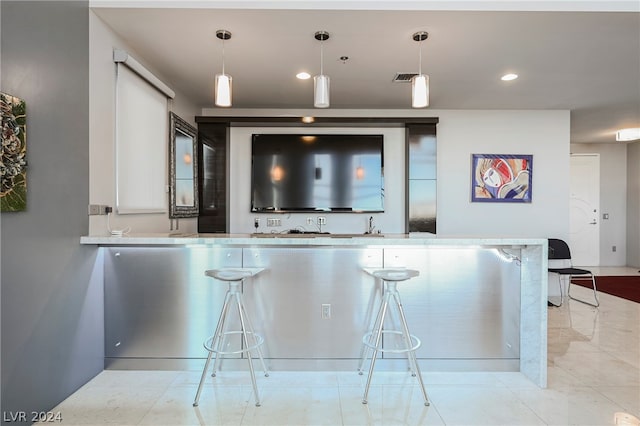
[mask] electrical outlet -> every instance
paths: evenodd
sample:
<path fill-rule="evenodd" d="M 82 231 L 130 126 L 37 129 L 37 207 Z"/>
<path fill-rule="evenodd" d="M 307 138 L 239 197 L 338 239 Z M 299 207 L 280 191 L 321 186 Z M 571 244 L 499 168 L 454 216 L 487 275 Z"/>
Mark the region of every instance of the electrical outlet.
<path fill-rule="evenodd" d="M 317 219 L 317 224 L 320 225 L 326 225 L 326 217 L 322 216 L 318 216 Z"/>
<path fill-rule="evenodd" d="M 281 219 L 279 218 L 267 218 L 267 227 L 274 227 L 281 226 Z"/>
<path fill-rule="evenodd" d="M 312 225 L 314 224 L 313 217 L 307 217 L 306 220 L 307 225 Z"/>
<path fill-rule="evenodd" d="M 330 319 L 331 317 L 331 304 L 322 304 L 321 307 L 321 318 L 324 319 Z"/>
<path fill-rule="evenodd" d="M 612 246 L 612 252 L 616 252 L 617 251 L 617 247 L 615 246 L 616 245 Z"/>
<path fill-rule="evenodd" d="M 88 215 L 105 215 L 110 211 L 110 207 L 106 205 L 101 205 L 92 204 L 88 205 Z"/>

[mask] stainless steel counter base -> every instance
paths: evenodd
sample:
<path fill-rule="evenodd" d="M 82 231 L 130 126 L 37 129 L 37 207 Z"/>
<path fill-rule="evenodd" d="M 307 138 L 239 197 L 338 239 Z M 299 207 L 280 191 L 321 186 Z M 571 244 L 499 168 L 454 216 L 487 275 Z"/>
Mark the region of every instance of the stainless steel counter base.
<path fill-rule="evenodd" d="M 486 246 L 466 247 L 382 246 L 378 244 L 369 246 L 319 247 L 298 246 L 160 247 L 105 247 L 105 367 L 116 369 L 201 369 L 206 354 L 201 343 L 215 328 L 227 286 L 204 276 L 204 270 L 221 267 L 265 267 L 266 271 L 244 284 L 245 299 L 253 317 L 255 330 L 265 337 L 264 351 L 269 368 L 275 370 L 355 370 L 363 336 L 380 297 L 380 284 L 362 270 L 366 267 L 401 266 L 420 270 L 420 276 L 398 286 L 410 328 L 424 343 L 417 353 L 421 367 L 426 371 L 521 371 L 521 284 L 523 275 L 519 259 L 522 255 L 521 249 Z M 406 368 L 406 362 L 386 354 L 377 367 L 384 369 Z M 226 361 L 222 368 L 245 369 L 247 362 Z M 331 319 L 322 319 L 322 305 L 331 305 Z"/>

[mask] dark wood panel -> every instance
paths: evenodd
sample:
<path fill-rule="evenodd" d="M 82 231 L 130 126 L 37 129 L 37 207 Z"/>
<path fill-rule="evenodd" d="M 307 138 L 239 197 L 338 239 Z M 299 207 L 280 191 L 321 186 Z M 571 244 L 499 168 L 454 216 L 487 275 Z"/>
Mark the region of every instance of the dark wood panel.
<path fill-rule="evenodd" d="M 302 116 L 273 117 L 221 116 L 199 116 L 195 118 L 197 123 L 215 123 L 238 127 L 262 127 L 277 126 L 281 127 L 296 126 L 322 127 L 341 126 L 364 127 L 404 127 L 411 124 L 437 124 L 439 120 L 438 117 L 313 117 L 314 121 L 311 123 L 305 123 Z"/>
<path fill-rule="evenodd" d="M 198 146 L 199 162 L 198 166 L 199 186 L 199 204 L 198 233 L 223 233 L 228 231 L 227 224 L 227 146 L 228 126 L 223 123 L 198 123 Z"/>

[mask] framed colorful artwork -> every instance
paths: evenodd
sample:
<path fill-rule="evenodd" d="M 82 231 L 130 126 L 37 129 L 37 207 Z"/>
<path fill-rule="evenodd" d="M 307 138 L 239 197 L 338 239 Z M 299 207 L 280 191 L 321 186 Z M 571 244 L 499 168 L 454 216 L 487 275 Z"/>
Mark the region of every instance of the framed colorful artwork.
<path fill-rule="evenodd" d="M 472 202 L 505 202 L 530 203 L 532 199 L 532 155 L 476 154 L 472 154 Z"/>
<path fill-rule="evenodd" d="M 22 211 L 26 209 L 26 120 L 26 110 L 24 100 L 4 93 L 0 93 L 1 127 L 1 141 L 0 160 L 2 164 L 2 172 L 0 176 L 0 212 Z"/>

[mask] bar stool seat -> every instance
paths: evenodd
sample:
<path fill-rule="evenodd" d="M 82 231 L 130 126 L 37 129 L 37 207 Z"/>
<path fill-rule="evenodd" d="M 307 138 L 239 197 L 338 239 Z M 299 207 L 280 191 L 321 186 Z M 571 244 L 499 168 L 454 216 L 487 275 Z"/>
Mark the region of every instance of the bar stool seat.
<path fill-rule="evenodd" d="M 385 268 L 381 269 L 367 270 L 369 274 L 382 281 L 383 285 L 382 300 L 372 330 L 366 333 L 363 338 L 362 354 L 358 371 L 362 375 L 364 366 L 369 350 L 373 351 L 366 385 L 362 403 L 367 404 L 368 394 L 378 352 L 406 353 L 413 376 L 417 377 L 424 399 L 426 407 L 430 405 L 416 357 L 415 352 L 421 345 L 421 341 L 415 336 L 410 334 L 397 286 L 398 283 L 419 276 L 419 271 L 410 269 L 398 268 Z M 392 298 L 402 326 L 402 330 L 384 329 L 384 323 L 389 314 L 391 308 L 389 304 Z M 382 346 L 382 338 L 384 334 L 402 335 L 403 346 L 398 348 Z"/>
<path fill-rule="evenodd" d="M 261 335 L 254 332 L 250 319 L 244 304 L 241 287 L 244 279 L 254 276 L 261 272 L 264 268 L 222 268 L 205 271 L 205 275 L 228 284 L 228 288 L 218 323 L 215 332 L 203 344 L 208 354 L 196 395 L 193 406 L 198 406 L 203 385 L 210 362 L 214 353 L 217 355 L 214 363 L 212 377 L 216 376 L 220 361 L 223 355 L 240 354 L 246 354 L 250 371 L 256 406 L 260 406 L 260 401 L 256 383 L 254 367 L 251 352 L 255 352 L 260 360 L 265 376 L 269 377 L 260 346 L 265 342 Z M 229 318 L 230 307 L 234 302 L 240 319 L 240 330 L 227 330 L 226 326 Z M 225 342 L 230 335 L 241 335 L 242 339 L 240 347 L 233 349 L 225 349 Z"/>

